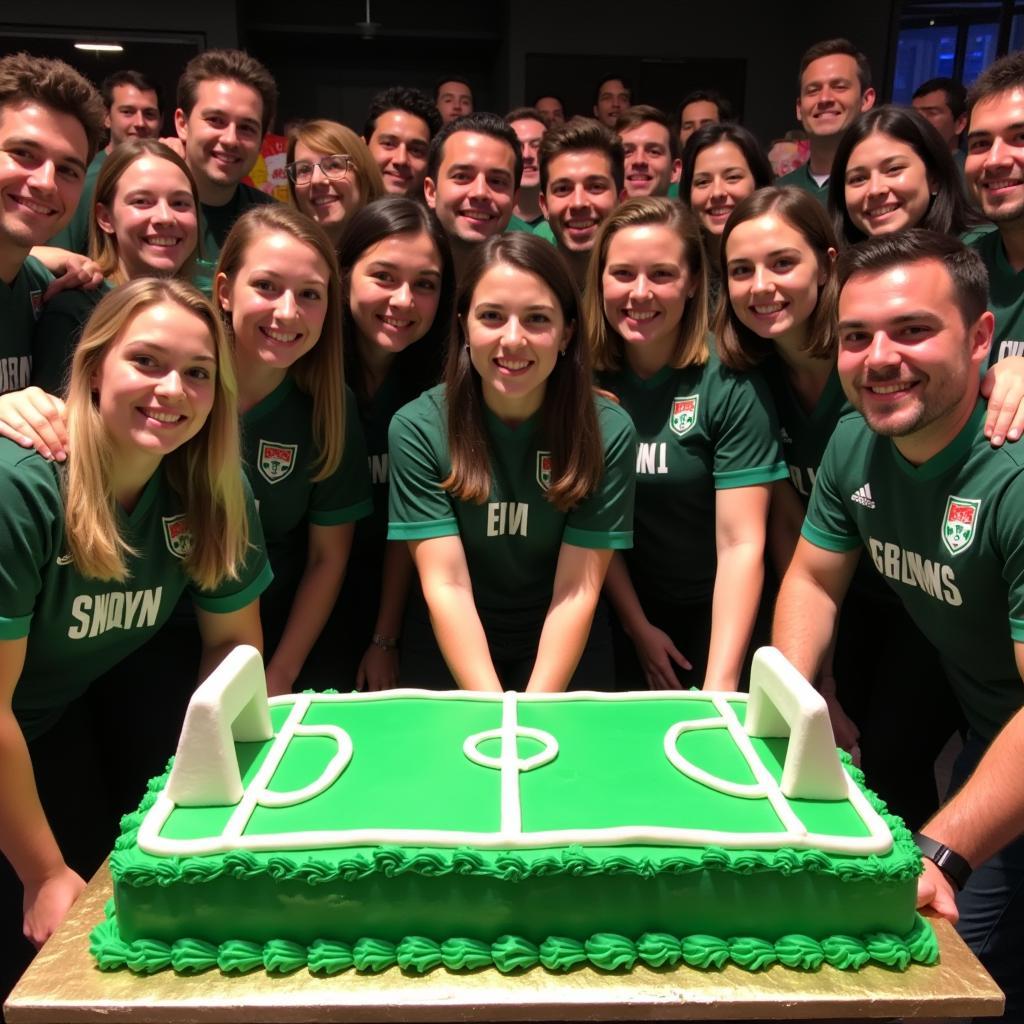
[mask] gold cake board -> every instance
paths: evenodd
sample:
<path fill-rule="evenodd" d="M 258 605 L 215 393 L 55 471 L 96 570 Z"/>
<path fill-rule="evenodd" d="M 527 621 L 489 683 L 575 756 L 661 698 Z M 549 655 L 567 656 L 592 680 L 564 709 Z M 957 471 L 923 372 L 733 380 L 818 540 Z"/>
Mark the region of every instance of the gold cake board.
<path fill-rule="evenodd" d="M 585 967 L 559 976 L 538 969 L 507 978 L 493 969 L 457 976 L 438 969 L 422 977 L 407 977 L 396 967 L 377 975 L 360 975 L 350 970 L 329 978 L 313 977 L 304 969 L 284 977 L 258 972 L 228 978 L 215 969 L 195 976 L 179 976 L 168 970 L 145 978 L 127 971 L 99 972 L 88 952 L 87 934 L 102 918 L 113 887 L 105 864 L 12 992 L 4 1007 L 7 1024 L 73 1024 L 91 1022 L 288 1024 L 307 1021 L 420 1022 L 731 1020 L 812 1020 L 862 1018 L 955 1018 L 1000 1015 L 1004 999 L 1000 990 L 947 922 L 935 921 L 941 952 L 941 964 L 898 972 L 875 966 L 848 973 L 827 966 L 810 974 L 778 966 L 754 974 L 732 966 L 716 972 L 680 967 L 660 971 L 639 966 L 628 974 L 608 974 Z"/>

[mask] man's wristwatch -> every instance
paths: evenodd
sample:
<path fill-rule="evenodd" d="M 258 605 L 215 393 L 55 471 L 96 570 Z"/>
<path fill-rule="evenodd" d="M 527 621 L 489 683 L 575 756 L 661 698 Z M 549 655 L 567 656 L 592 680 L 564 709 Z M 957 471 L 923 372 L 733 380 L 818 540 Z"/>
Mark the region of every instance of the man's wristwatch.
<path fill-rule="evenodd" d="M 398 638 L 386 636 L 378 633 L 374 633 L 371 638 L 371 644 L 385 651 L 398 650 Z"/>
<path fill-rule="evenodd" d="M 913 837 L 923 856 L 932 861 L 953 883 L 959 892 L 966 884 L 973 870 L 968 861 L 961 855 L 947 846 L 917 831 Z"/>

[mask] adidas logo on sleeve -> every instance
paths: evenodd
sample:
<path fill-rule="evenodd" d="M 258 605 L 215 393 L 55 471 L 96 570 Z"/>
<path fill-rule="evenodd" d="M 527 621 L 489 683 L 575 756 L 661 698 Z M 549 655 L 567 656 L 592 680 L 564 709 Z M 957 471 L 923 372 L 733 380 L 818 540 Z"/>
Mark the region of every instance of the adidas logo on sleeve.
<path fill-rule="evenodd" d="M 870 483 L 866 483 L 851 494 L 851 500 L 867 508 L 872 509 L 876 509 L 876 503 L 872 497 Z"/>

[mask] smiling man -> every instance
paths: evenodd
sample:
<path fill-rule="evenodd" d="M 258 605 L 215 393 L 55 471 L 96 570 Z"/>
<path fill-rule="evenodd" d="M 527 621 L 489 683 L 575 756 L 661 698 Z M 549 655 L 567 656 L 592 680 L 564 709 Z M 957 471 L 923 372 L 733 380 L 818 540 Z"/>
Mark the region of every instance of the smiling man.
<path fill-rule="evenodd" d="M 546 132 L 539 150 L 541 206 L 557 246 L 570 265 L 578 285 L 582 288 L 586 267 L 600 227 L 617 206 L 624 180 L 623 143 L 614 132 L 592 119 L 579 117 Z"/>
<path fill-rule="evenodd" d="M 678 141 L 667 115 L 653 106 L 639 105 L 628 109 L 616 120 L 615 129 L 623 143 L 625 172 L 624 187 L 628 196 L 668 196 L 672 184 L 678 183 L 682 168 Z"/>
<path fill-rule="evenodd" d="M 251 206 L 275 202 L 271 196 L 242 182 L 256 163 L 263 137 L 273 123 L 277 100 L 277 87 L 268 70 L 258 60 L 238 50 L 208 50 L 189 61 L 178 83 L 175 129 L 184 149 L 184 158 L 197 184 L 201 204 L 202 224 L 202 257 L 197 263 L 196 284 L 210 294 L 212 275 L 222 244 L 235 220 Z"/>
<path fill-rule="evenodd" d="M 441 116 L 427 94 L 418 89 L 396 86 L 376 94 L 371 102 L 363 135 L 372 156 L 380 169 L 387 194 L 417 198 L 421 196 L 431 138 L 442 128 Z"/>
<path fill-rule="evenodd" d="M 969 93 L 969 115 L 965 177 L 985 216 L 996 225 L 997 230 L 982 236 L 971 244 L 986 263 L 990 284 L 989 308 L 995 316 L 995 332 L 990 361 L 995 362 L 1007 356 L 1024 355 L 1024 53 L 1018 51 L 995 62 L 976 80 Z"/>
<path fill-rule="evenodd" d="M 63 61 L 38 58 L 23 53 L 0 59 L 0 394 L 25 388 L 30 382 L 33 331 L 51 275 L 29 253 L 34 246 L 41 245 L 68 223 L 79 201 L 89 163 L 95 155 L 102 135 L 103 105 L 94 87 L 82 76 Z"/>
<path fill-rule="evenodd" d="M 806 51 L 801 60 L 796 108 L 796 115 L 810 141 L 810 157 L 807 163 L 777 180 L 776 185 L 798 187 L 815 196 L 823 205 L 827 203 L 830 173 L 834 155 L 842 135 L 858 114 L 871 108 L 875 101 L 875 92 L 871 85 L 871 70 L 866 57 L 846 39 L 832 39 L 815 44 Z"/>
<path fill-rule="evenodd" d="M 503 119 L 491 113 L 480 112 L 450 121 L 432 141 L 424 182 L 424 195 L 427 205 L 434 210 L 450 241 L 457 274 L 461 271 L 474 247 L 487 239 L 505 231 L 511 220 L 523 167 L 521 147 L 515 132 Z"/>
<path fill-rule="evenodd" d="M 516 109 L 507 114 L 505 120 L 512 128 L 520 142 L 522 154 L 522 173 L 514 211 L 507 230 L 532 232 L 539 226 L 545 223 L 544 216 L 539 204 L 540 182 L 538 155 L 541 142 L 548 127 L 540 112 L 534 108 L 525 107 Z"/>
<path fill-rule="evenodd" d="M 129 139 L 159 137 L 161 123 L 161 105 L 158 91 L 154 82 L 140 72 L 132 70 L 123 70 L 112 74 L 102 81 L 100 92 L 106 111 L 104 126 L 110 134 L 108 144 L 98 151 L 87 169 L 83 190 L 73 217 L 66 227 L 50 240 L 50 245 L 85 255 L 88 251 L 90 216 L 96 181 L 105 160 L 115 146 Z"/>
<path fill-rule="evenodd" d="M 813 679 L 832 638 L 836 614 L 863 551 L 941 656 L 969 725 L 967 741 L 954 769 L 951 792 L 966 786 L 915 837 L 926 859 L 917 900 L 959 924 L 959 932 L 1006 993 L 1006 1019 L 1022 1020 L 1024 983 L 1018 964 L 1024 932 L 1024 841 L 1018 838 L 1024 822 L 1024 786 L 1019 773 L 1024 744 L 1024 455 L 1016 445 L 993 449 L 983 433 L 986 406 L 979 393 L 979 371 L 987 359 L 994 316 L 986 310 L 987 278 L 981 258 L 953 237 L 916 229 L 868 240 L 844 252 L 839 259 L 839 375 L 848 399 L 861 412 L 842 418 L 830 440 L 815 482 L 799 543 L 779 591 L 772 640 L 806 678 Z"/>

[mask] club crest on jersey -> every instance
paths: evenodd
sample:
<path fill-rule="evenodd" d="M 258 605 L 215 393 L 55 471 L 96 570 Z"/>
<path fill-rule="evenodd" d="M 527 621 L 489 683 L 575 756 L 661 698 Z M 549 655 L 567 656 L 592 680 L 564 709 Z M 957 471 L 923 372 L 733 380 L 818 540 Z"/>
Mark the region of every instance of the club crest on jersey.
<path fill-rule="evenodd" d="M 684 435 L 696 424 L 699 395 L 677 397 L 673 399 L 669 424 L 671 430 L 680 437 Z"/>
<path fill-rule="evenodd" d="M 34 290 L 30 292 L 30 302 L 33 314 L 33 319 L 38 320 L 41 314 L 43 306 L 43 294 L 42 290 Z"/>
<path fill-rule="evenodd" d="M 191 553 L 194 540 L 192 532 L 186 520 L 185 514 L 179 514 L 175 516 L 166 516 L 162 517 L 163 530 L 166 544 L 171 553 L 180 558 L 185 558 Z"/>
<path fill-rule="evenodd" d="M 536 457 L 536 480 L 540 487 L 545 490 L 549 488 L 551 482 L 552 472 L 552 457 L 550 452 L 544 451 L 538 451 Z"/>
<path fill-rule="evenodd" d="M 942 525 L 942 541 L 951 555 L 957 555 L 971 546 L 975 537 L 981 500 L 961 498 L 956 496 L 949 496 L 947 502 Z"/>
<path fill-rule="evenodd" d="M 276 484 L 290 475 L 295 465 L 298 445 L 291 445 L 272 442 L 261 439 L 258 452 L 258 470 L 262 477 L 270 484 Z"/>

